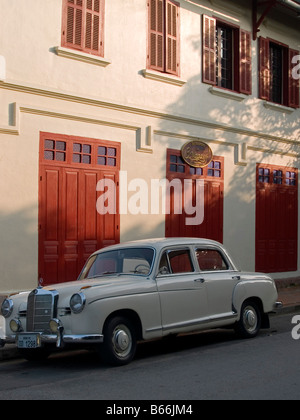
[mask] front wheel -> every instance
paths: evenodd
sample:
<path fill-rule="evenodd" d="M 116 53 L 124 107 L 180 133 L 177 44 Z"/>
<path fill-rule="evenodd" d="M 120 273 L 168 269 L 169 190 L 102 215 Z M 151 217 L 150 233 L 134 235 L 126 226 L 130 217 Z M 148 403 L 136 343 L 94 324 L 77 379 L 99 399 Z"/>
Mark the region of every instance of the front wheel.
<path fill-rule="evenodd" d="M 243 303 L 241 311 L 240 320 L 236 323 L 235 329 L 239 336 L 243 338 L 252 338 L 256 336 L 259 332 L 261 325 L 261 312 L 258 306 L 255 302 L 247 301 Z"/>
<path fill-rule="evenodd" d="M 137 342 L 135 328 L 131 321 L 123 317 L 115 317 L 108 321 L 104 328 L 104 341 L 101 347 L 101 353 L 104 359 L 104 361 L 113 366 L 120 366 L 125 365 L 131 362 L 135 355 Z"/>

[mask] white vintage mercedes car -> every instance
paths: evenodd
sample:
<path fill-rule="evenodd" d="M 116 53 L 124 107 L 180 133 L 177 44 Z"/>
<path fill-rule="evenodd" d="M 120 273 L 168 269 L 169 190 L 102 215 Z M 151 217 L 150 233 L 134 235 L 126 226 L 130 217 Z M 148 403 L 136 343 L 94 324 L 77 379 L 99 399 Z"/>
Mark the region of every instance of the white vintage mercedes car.
<path fill-rule="evenodd" d="M 240 272 L 222 245 L 211 240 L 182 238 L 173 238 L 130 242 L 105 248 L 91 255 L 77 281 L 45 287 L 40 286 L 30 292 L 23 292 L 10 296 L 3 302 L 1 311 L 6 321 L 6 336 L 1 338 L 0 346 L 15 342 L 25 358 L 33 360 L 46 357 L 54 350 L 63 349 L 70 346 L 95 346 L 106 362 L 113 365 L 123 365 L 129 363 L 134 357 L 138 341 L 215 328 L 230 327 L 234 328 L 240 336 L 247 338 L 255 337 L 261 328 L 269 328 L 269 319 L 268 314 L 280 306 L 274 281 L 264 274 Z"/>

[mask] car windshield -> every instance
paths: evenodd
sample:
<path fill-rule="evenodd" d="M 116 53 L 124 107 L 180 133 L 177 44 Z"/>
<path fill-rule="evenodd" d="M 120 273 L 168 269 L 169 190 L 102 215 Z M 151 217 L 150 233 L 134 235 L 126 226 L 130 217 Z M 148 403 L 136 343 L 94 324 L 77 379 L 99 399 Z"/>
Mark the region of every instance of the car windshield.
<path fill-rule="evenodd" d="M 154 250 L 150 248 L 125 248 L 127 249 L 122 249 L 104 252 L 91 256 L 84 267 L 78 280 L 88 279 L 112 275 L 133 274 L 146 276 L 150 274 L 154 256 Z"/>

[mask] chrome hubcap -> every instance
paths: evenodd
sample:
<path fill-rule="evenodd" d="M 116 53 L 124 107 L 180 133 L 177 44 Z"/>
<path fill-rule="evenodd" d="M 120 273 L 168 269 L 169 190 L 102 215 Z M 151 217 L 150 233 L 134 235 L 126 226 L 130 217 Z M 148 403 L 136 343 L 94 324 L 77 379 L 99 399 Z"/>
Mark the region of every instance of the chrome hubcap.
<path fill-rule="evenodd" d="M 112 341 L 115 353 L 122 357 L 126 357 L 130 352 L 132 345 L 132 340 L 130 330 L 124 325 L 118 325 L 114 330 L 113 332 Z"/>
<path fill-rule="evenodd" d="M 250 332 L 250 333 L 255 331 L 257 327 L 258 320 L 256 312 L 251 306 L 249 306 L 245 308 L 243 318 L 244 325 L 248 332 Z"/>

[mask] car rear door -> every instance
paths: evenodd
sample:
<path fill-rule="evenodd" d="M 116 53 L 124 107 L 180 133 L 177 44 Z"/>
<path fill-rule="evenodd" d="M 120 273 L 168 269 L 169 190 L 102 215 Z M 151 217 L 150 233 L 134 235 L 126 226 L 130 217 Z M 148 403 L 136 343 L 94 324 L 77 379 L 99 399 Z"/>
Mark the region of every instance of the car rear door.
<path fill-rule="evenodd" d="M 232 267 L 230 262 L 226 257 L 219 249 L 210 247 L 200 247 L 196 249 L 196 257 L 199 267 L 201 275 L 204 280 L 204 284 L 206 288 L 208 308 L 208 316 L 212 319 L 225 319 L 233 315 L 232 301 L 233 291 L 236 285 L 240 280 L 239 272 Z"/>

